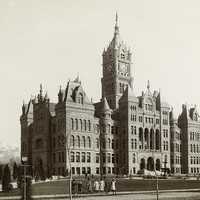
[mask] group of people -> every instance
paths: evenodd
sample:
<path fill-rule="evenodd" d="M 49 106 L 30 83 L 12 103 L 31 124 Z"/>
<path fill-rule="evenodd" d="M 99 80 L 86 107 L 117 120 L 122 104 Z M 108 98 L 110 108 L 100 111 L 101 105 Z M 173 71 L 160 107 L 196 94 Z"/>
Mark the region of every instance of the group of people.
<path fill-rule="evenodd" d="M 97 180 L 99 179 L 95 179 L 93 182 L 90 178 L 88 178 L 87 187 L 89 193 L 96 192 L 107 192 L 107 193 L 111 191 L 113 192 L 113 195 L 116 195 L 116 180 L 114 179 L 112 179 L 112 181 L 107 180 L 103 179 Z"/>

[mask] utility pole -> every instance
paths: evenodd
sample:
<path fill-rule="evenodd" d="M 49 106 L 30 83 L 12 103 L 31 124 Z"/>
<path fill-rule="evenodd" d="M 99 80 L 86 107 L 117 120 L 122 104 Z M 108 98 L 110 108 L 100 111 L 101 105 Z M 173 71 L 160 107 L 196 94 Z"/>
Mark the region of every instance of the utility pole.
<path fill-rule="evenodd" d="M 167 158 L 165 156 L 164 163 L 164 177 L 166 177 L 166 171 L 167 167 L 166 169 L 167 162 Z"/>
<path fill-rule="evenodd" d="M 26 172 L 26 167 L 27 167 L 31 166 L 25 163 L 29 160 L 28 159 L 27 157 L 22 157 L 22 161 L 23 165 L 22 163 L 23 169 L 24 174 L 23 172 L 24 181 L 23 188 L 24 188 L 23 193 L 23 200 L 28 200 L 27 195 L 27 187 L 26 183 L 27 179 Z"/>
<path fill-rule="evenodd" d="M 158 176 L 156 170 L 156 162 L 154 162 L 154 170 L 156 178 L 156 200 L 159 200 L 159 187 Z M 153 156 L 153 162 L 155 160 L 154 157 L 154 152 L 152 152 Z"/>

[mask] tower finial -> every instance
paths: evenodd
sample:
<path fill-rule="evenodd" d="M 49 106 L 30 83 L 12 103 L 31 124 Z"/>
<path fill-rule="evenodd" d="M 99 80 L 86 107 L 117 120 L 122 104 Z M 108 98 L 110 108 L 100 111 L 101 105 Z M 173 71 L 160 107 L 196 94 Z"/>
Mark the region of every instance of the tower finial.
<path fill-rule="evenodd" d="M 40 95 L 42 98 L 43 89 L 42 88 L 42 84 L 40 84 Z"/>
<path fill-rule="evenodd" d="M 148 79 L 147 86 L 148 91 L 150 88 L 150 81 Z"/>
<path fill-rule="evenodd" d="M 119 34 L 119 30 L 118 21 L 118 13 L 116 11 L 115 24 L 115 34 Z"/>
<path fill-rule="evenodd" d="M 118 24 L 118 13 L 116 11 L 116 20 L 115 18 L 116 23 L 115 25 L 117 28 Z"/>

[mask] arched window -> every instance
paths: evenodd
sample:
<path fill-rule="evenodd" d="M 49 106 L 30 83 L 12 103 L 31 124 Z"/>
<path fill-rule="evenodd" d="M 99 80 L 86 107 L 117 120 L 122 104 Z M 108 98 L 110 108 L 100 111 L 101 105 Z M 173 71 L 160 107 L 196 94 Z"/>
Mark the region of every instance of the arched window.
<path fill-rule="evenodd" d="M 39 139 L 37 139 L 35 143 L 35 147 L 36 149 L 40 149 L 43 148 L 43 141 L 40 137 Z"/>
<path fill-rule="evenodd" d="M 75 145 L 75 140 L 73 135 L 71 135 L 70 140 L 70 146 L 74 147 Z"/>
<path fill-rule="evenodd" d="M 80 119 L 80 128 L 82 132 L 83 126 L 82 119 Z"/>
<path fill-rule="evenodd" d="M 81 137 L 77 136 L 77 145 L 80 149 L 80 138 Z"/>
<path fill-rule="evenodd" d="M 150 149 L 154 149 L 154 130 L 152 128 L 150 131 Z"/>
<path fill-rule="evenodd" d="M 91 131 L 91 123 L 89 119 L 88 122 L 88 130 Z"/>
<path fill-rule="evenodd" d="M 111 146 L 113 150 L 114 148 L 114 140 L 112 138 L 112 141 Z"/>
<path fill-rule="evenodd" d="M 76 130 L 78 130 L 78 119 L 75 119 L 76 125 Z"/>
<path fill-rule="evenodd" d="M 83 145 L 84 149 L 86 147 L 86 143 L 85 136 L 82 136 Z"/>
<path fill-rule="evenodd" d="M 71 152 L 71 162 L 74 162 L 75 160 L 75 153 L 73 152 Z"/>
<path fill-rule="evenodd" d="M 108 125 L 108 133 L 112 132 L 111 131 L 111 127 L 109 123 Z"/>
<path fill-rule="evenodd" d="M 81 93 L 79 93 L 77 97 L 77 101 L 79 104 L 83 104 L 83 94 Z"/>
<path fill-rule="evenodd" d="M 108 139 L 108 147 L 110 150 L 111 146 L 111 141 L 109 137 Z"/>
<path fill-rule="evenodd" d="M 133 154 L 133 161 L 132 159 L 133 163 L 136 163 L 136 156 L 134 152 Z"/>
<path fill-rule="evenodd" d="M 105 139 L 102 139 L 102 148 L 104 148 L 105 150 L 106 146 Z"/>
<path fill-rule="evenodd" d="M 88 136 L 87 140 L 88 138 L 88 147 L 91 148 L 91 140 L 89 136 Z"/>
<path fill-rule="evenodd" d="M 99 139 L 97 137 L 96 142 L 96 148 L 99 148 Z"/>
<path fill-rule="evenodd" d="M 118 139 L 116 139 L 115 143 L 115 147 L 117 150 L 119 146 L 118 143 Z"/>
<path fill-rule="evenodd" d="M 131 139 L 131 149 L 134 149 L 134 141 L 135 140 Z"/>
<path fill-rule="evenodd" d="M 74 121 L 72 117 L 71 120 L 71 129 L 74 130 Z"/>
<path fill-rule="evenodd" d="M 159 150 L 160 148 L 160 134 L 158 128 L 156 131 L 156 150 Z"/>
<path fill-rule="evenodd" d="M 85 119 L 84 121 L 84 126 L 85 132 L 87 129 L 87 124 Z"/>

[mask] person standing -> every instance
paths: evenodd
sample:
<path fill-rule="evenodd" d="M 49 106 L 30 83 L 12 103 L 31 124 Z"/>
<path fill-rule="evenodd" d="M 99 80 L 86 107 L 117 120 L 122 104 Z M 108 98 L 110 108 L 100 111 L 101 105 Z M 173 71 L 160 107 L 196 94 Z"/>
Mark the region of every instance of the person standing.
<path fill-rule="evenodd" d="M 105 182 L 102 178 L 99 183 L 99 188 L 100 192 L 104 192 L 105 184 Z"/>
<path fill-rule="evenodd" d="M 111 185 L 111 189 L 113 193 L 113 195 L 116 195 L 116 180 L 114 179 L 112 179 Z"/>
<path fill-rule="evenodd" d="M 87 188 L 88 188 L 88 192 L 91 193 L 92 193 L 92 181 L 89 177 L 88 179 Z"/>
<path fill-rule="evenodd" d="M 95 192 L 98 192 L 99 190 L 99 183 L 96 179 L 94 182 L 94 188 Z"/>

